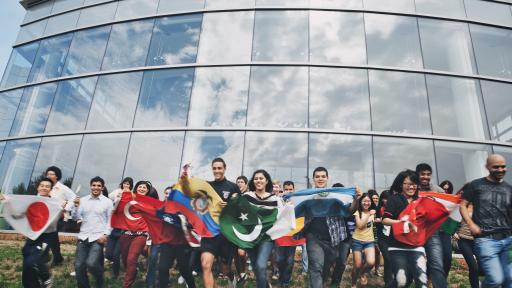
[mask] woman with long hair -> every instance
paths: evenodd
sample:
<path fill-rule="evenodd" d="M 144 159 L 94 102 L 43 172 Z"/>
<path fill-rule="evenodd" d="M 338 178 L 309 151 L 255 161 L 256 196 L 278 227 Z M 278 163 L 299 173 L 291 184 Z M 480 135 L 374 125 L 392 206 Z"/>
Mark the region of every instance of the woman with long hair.
<path fill-rule="evenodd" d="M 390 190 L 383 190 L 380 195 L 377 210 L 377 216 L 376 221 L 378 244 L 379 249 L 382 256 L 384 260 L 384 279 L 385 287 L 388 287 L 391 282 L 392 277 L 391 270 L 391 264 L 389 256 L 388 247 L 390 228 L 390 226 L 386 226 L 382 224 L 382 218 L 385 210 L 386 204 L 390 195 Z"/>
<path fill-rule="evenodd" d="M 378 245 L 378 236 L 377 225 L 380 224 L 381 226 L 381 216 L 378 216 L 378 213 L 376 213 L 375 216 L 373 228 L 375 244 L 375 260 L 374 271 L 375 275 L 379 276 L 383 276 L 382 275 L 379 271 L 381 255 L 380 249 Z M 368 191 L 368 195 L 371 199 L 376 210 L 378 208 L 379 204 L 379 195 L 376 190 L 370 189 Z"/>

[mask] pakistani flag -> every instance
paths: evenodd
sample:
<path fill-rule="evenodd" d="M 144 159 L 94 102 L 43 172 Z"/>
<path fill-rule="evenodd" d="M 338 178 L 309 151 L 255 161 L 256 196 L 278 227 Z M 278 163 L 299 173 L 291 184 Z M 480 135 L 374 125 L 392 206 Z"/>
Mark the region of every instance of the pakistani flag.
<path fill-rule="evenodd" d="M 289 205 L 278 207 L 277 202 L 266 202 L 260 201 L 247 195 L 242 195 L 231 200 L 228 204 L 222 211 L 220 218 L 220 223 L 221 233 L 230 241 L 240 248 L 255 248 L 261 241 L 268 240 L 274 240 L 287 234 L 295 228 L 295 218 L 293 206 Z"/>

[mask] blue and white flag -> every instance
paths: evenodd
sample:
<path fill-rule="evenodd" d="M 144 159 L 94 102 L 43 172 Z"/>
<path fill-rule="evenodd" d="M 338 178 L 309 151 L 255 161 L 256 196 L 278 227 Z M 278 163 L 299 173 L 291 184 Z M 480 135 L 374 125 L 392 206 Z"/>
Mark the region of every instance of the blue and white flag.
<path fill-rule="evenodd" d="M 348 217 L 351 215 L 350 211 L 350 207 L 356 194 L 355 188 L 337 187 L 332 188 L 315 188 L 297 191 L 297 192 L 290 193 L 284 196 L 285 201 L 290 201 L 295 207 L 295 218 L 304 217 L 316 217 L 339 216 Z"/>

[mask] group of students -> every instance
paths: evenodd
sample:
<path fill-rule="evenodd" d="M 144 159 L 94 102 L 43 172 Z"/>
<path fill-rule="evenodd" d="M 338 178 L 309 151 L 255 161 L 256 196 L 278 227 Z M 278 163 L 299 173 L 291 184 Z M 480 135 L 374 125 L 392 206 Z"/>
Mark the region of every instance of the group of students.
<path fill-rule="evenodd" d="M 453 188 L 448 181 L 440 186 L 431 183 L 432 168 L 426 163 L 418 164 L 415 170 L 404 170 L 397 175 L 390 189 L 377 194 L 374 190 L 364 194 L 358 187 L 350 208 L 352 217 L 333 216 L 319 217 L 306 217 L 303 230 L 293 236 L 295 243 L 280 245 L 278 241 L 264 240 L 252 249 L 239 249 L 221 234 L 212 238 L 201 238 L 200 248 L 190 248 L 181 229 L 171 227 L 174 236 L 168 244 L 152 245 L 147 229 L 135 232 L 110 228 L 110 216 L 123 191 L 129 191 L 159 198 L 149 181 L 139 181 L 134 186 L 131 178 L 124 179 L 119 188 L 106 197 L 102 194 L 105 184 L 103 178 L 95 177 L 90 181 L 90 194 L 84 197 L 75 197 L 73 192 L 59 182 L 61 173 L 57 167 L 49 167 L 44 178 L 39 181 L 37 189 L 38 196 L 62 199 L 64 219 L 73 219 L 80 222 L 75 260 L 76 287 L 90 287 L 88 273 L 95 277 L 95 287 L 104 287 L 104 249 L 106 245 L 106 258 L 113 262 L 113 276 L 118 277 L 121 262 L 126 269 L 122 287 L 131 287 L 136 279 L 139 256 L 147 253 L 146 287 L 169 287 L 169 271 L 176 258 L 178 270 L 189 288 L 195 287 L 194 274 L 201 273 L 204 287 L 215 287 L 214 267 L 218 267 L 217 272 L 228 278 L 230 285 L 241 286 L 247 277 L 246 269 L 247 255 L 250 260 L 258 288 L 270 288 L 268 262 L 274 257 L 280 286 L 287 287 L 291 282 L 296 246 L 301 246 L 303 255 L 308 259 L 302 270 L 308 274 L 308 283 L 302 286 L 318 288 L 328 284 L 332 287 L 339 287 L 351 250 L 353 259 L 351 286 L 368 284 L 368 275 L 374 267 L 377 275 L 380 253 L 384 260 L 384 287 L 407 287 L 414 282 L 417 287 L 427 287 L 429 279 L 434 288 L 448 287 L 447 278 L 451 263 L 452 239 L 456 241 L 468 265 L 471 287 L 479 287 L 479 273 L 486 275 L 481 287 L 512 287 L 512 186 L 504 181 L 506 169 L 505 157 L 495 154 L 488 156 L 486 165 L 489 175 L 466 184 L 459 192 L 462 198 L 460 211 L 464 220 L 454 235 L 440 229 L 432 235 L 424 246 L 412 246 L 398 241 L 393 234 L 392 225 L 406 221 L 398 216 L 417 197 L 420 190 L 452 194 Z M 295 187 L 292 181 L 285 181 L 282 188 L 274 182 L 268 172 L 261 169 L 254 172 L 250 180 L 241 175 L 235 184 L 225 178 L 226 164 L 222 158 L 215 158 L 211 164 L 214 180 L 209 182 L 223 201 L 218 205 L 225 207 L 235 193 L 250 198 L 251 202 L 261 207 L 278 207 L 286 204 L 281 196 L 293 192 Z M 23 287 L 51 287 L 51 276 L 48 267 L 48 249 L 52 248 L 55 265 L 62 261 L 58 247 L 57 223 L 53 223 L 37 240 L 27 240 L 23 250 Z M 326 188 L 329 181 L 328 169 L 318 166 L 312 173 L 313 188 Z M 236 270 L 231 267 L 234 259 Z M 171 191 L 169 186 L 164 193 Z M 333 186 L 344 186 L 338 183 Z"/>

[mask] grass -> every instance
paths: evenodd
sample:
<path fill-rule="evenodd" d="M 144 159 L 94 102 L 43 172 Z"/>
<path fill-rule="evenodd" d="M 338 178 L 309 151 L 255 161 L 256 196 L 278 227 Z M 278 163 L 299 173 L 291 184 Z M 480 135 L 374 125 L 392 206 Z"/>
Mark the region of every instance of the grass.
<path fill-rule="evenodd" d="M 0 287 L 5 288 L 17 288 L 21 287 L 21 278 L 22 262 L 21 249 L 24 241 L 0 241 Z M 70 244 L 62 244 L 61 249 L 64 257 L 64 261 L 63 265 L 53 268 L 52 272 L 54 283 L 53 287 L 64 288 L 68 288 L 76 287 L 75 278 L 68 274 L 73 271 L 74 254 L 76 247 Z M 450 287 L 470 287 L 468 276 L 468 272 L 463 259 L 453 259 L 452 268 L 448 278 Z M 300 262 L 296 262 L 292 279 L 291 287 L 295 288 L 302 287 L 307 287 L 307 276 L 303 276 L 300 272 L 301 268 Z M 106 265 L 105 280 L 105 287 L 114 288 L 122 287 L 123 274 L 117 279 L 113 279 L 110 271 L 110 267 Z M 369 277 L 369 283 L 366 287 L 370 288 L 375 287 L 383 287 L 383 282 L 382 277 L 372 276 Z M 350 287 L 351 260 L 349 262 L 342 281 L 342 288 Z M 145 287 L 144 280 L 142 275 L 138 275 L 137 280 L 132 287 L 137 288 L 141 288 Z M 176 281 L 178 274 L 174 269 L 171 274 L 173 279 L 169 287 L 186 287 L 183 285 L 178 285 Z M 250 279 L 244 287 L 251 288 L 255 287 L 255 283 L 254 279 Z M 218 287 L 227 287 L 227 282 L 223 280 L 217 280 Z M 196 281 L 197 287 L 203 287 L 201 278 L 196 276 Z M 273 287 L 278 287 L 278 283 L 272 281 Z"/>

